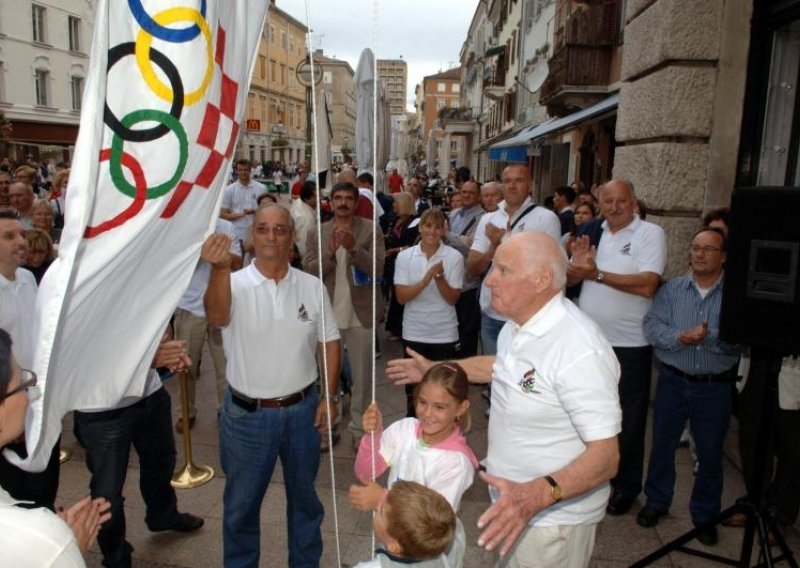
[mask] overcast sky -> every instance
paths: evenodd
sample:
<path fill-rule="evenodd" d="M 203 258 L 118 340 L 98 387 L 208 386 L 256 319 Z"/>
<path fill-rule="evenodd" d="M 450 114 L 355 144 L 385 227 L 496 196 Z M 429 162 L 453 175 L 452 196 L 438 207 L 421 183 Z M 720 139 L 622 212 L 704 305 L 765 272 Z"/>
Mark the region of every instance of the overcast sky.
<path fill-rule="evenodd" d="M 458 65 L 460 51 L 479 0 L 381 0 L 377 2 L 365 0 L 309 0 L 311 14 L 312 46 L 324 49 L 325 55 L 348 61 L 355 71 L 361 51 L 367 47 L 372 48 L 379 59 L 393 59 L 402 57 L 408 64 L 408 103 L 413 111 L 414 87 L 426 76 Z M 277 0 L 277 6 L 301 22 L 306 23 L 306 0 Z M 378 31 L 377 50 L 374 45 L 373 6 L 378 3 Z"/>

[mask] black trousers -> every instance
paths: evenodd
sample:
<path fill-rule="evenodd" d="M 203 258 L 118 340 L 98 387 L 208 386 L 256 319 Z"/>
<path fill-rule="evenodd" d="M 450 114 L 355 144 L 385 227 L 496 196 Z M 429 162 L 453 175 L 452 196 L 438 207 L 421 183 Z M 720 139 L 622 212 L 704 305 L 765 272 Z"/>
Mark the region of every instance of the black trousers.
<path fill-rule="evenodd" d="M 619 438 L 620 459 L 618 473 L 611 481 L 614 492 L 633 499 L 638 496 L 642 488 L 645 439 L 652 369 L 652 346 L 641 347 L 613 347 L 621 368 L 621 374 L 619 384 L 619 395 L 622 414 L 622 429 Z"/>
<path fill-rule="evenodd" d="M 462 292 L 455 307 L 458 319 L 459 347 L 459 357 L 462 358 L 476 356 L 478 351 L 478 343 L 480 335 L 481 323 L 481 314 L 478 299 L 479 288 L 474 289 Z"/>

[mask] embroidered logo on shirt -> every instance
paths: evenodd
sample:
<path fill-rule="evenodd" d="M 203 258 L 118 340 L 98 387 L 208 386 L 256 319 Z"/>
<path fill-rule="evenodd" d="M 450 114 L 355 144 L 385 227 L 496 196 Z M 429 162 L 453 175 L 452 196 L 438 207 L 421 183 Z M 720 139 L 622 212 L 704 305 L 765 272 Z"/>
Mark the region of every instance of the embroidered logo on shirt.
<path fill-rule="evenodd" d="M 308 311 L 304 304 L 301 304 L 301 305 L 298 311 L 298 319 L 303 322 L 305 323 L 309 322 L 310 319 Z"/>
<path fill-rule="evenodd" d="M 627 256 L 631 256 L 630 250 L 631 246 L 631 243 L 626 243 L 628 244 L 624 245 L 620 251 L 620 254 Z"/>
<path fill-rule="evenodd" d="M 518 383 L 522 391 L 527 394 L 533 394 L 531 393 L 540 394 L 535 388 L 536 379 L 535 374 L 535 368 L 533 368 L 524 374 L 522 379 Z"/>

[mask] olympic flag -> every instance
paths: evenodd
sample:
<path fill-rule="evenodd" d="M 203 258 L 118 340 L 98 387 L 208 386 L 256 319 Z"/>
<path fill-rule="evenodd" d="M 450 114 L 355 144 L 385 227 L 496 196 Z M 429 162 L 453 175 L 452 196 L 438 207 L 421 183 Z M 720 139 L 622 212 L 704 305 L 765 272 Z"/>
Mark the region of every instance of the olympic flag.
<path fill-rule="evenodd" d="M 31 405 L 26 431 L 29 456 L 25 461 L 10 453 L 9 458 L 32 472 L 42 470 L 60 432 L 62 417 L 72 409 L 94 410 L 112 407 L 127 397 L 142 397 L 148 369 L 162 332 L 190 280 L 204 237 L 212 231 L 244 111 L 252 69 L 269 2 L 261 0 L 100 0 L 97 4 L 94 37 L 78 139 L 67 192 L 66 219 L 58 258 L 41 285 L 37 307 L 38 333 L 34 368 L 43 384 L 43 397 Z"/>

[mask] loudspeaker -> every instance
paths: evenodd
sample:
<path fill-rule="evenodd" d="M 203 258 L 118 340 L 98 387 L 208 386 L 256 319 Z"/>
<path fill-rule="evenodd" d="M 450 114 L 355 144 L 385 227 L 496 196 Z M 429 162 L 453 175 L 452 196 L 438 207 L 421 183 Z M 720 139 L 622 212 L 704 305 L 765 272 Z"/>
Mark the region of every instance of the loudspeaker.
<path fill-rule="evenodd" d="M 800 188 L 755 187 L 735 189 L 732 196 L 729 234 L 720 322 L 720 337 L 729 342 L 770 348 L 785 353 L 800 353 Z"/>

